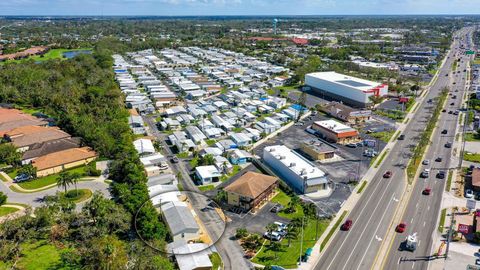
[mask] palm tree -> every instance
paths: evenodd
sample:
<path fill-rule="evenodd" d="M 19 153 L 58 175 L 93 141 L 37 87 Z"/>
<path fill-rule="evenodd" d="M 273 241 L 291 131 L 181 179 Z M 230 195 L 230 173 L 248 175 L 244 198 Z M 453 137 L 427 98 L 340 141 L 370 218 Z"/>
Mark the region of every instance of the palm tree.
<path fill-rule="evenodd" d="M 77 172 L 75 172 L 71 174 L 71 182 L 75 185 L 75 189 L 78 197 L 78 190 L 77 185 L 81 178 L 81 174 Z"/>
<path fill-rule="evenodd" d="M 210 154 L 208 154 L 204 156 L 202 160 L 202 164 L 205 165 L 213 165 L 215 162 L 214 156 Z"/>
<path fill-rule="evenodd" d="M 229 173 L 227 171 L 228 168 L 227 167 L 227 161 L 224 161 L 222 164 L 222 169 L 224 174 L 225 174 Z"/>
<path fill-rule="evenodd" d="M 274 250 L 275 255 L 275 259 L 279 258 L 278 257 L 278 251 L 279 251 L 281 246 L 280 243 L 276 242 L 270 242 L 270 248 L 273 252 Z"/>
<path fill-rule="evenodd" d="M 66 195 L 67 191 L 68 186 L 72 184 L 72 177 L 68 172 L 64 171 L 62 171 L 59 175 L 56 180 L 57 180 L 57 186 L 62 187 L 64 188 L 65 192 Z"/>
<path fill-rule="evenodd" d="M 266 227 L 266 229 L 270 236 L 271 236 L 272 232 L 277 230 L 278 226 L 277 225 L 273 223 L 269 223 Z M 272 241 L 271 239 L 270 241 Z"/>
<path fill-rule="evenodd" d="M 293 240 L 297 239 L 298 235 L 298 232 L 296 227 L 289 226 L 289 228 L 285 237 L 287 240 L 288 238 L 288 246 L 289 248 L 291 244 L 291 240 Z"/>

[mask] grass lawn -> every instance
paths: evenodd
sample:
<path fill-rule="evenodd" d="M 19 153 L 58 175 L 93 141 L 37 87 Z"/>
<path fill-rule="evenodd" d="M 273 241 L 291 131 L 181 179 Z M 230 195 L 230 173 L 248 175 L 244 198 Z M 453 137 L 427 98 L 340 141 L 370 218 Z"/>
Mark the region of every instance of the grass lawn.
<path fill-rule="evenodd" d="M 448 209 L 442 209 L 441 211 L 440 222 L 439 220 L 438 231 L 441 233 L 443 233 L 445 220 L 446 216 L 446 210 Z"/>
<path fill-rule="evenodd" d="M 68 190 L 66 194 L 67 199 L 76 203 L 79 203 L 84 201 L 88 199 L 92 196 L 92 191 L 88 189 L 77 189 L 79 190 L 71 189 L 73 190 Z"/>
<path fill-rule="evenodd" d="M 13 213 L 19 210 L 18 208 L 11 207 L 5 206 L 1 206 L 0 209 L 0 217 L 5 216 L 9 214 Z"/>
<path fill-rule="evenodd" d="M 50 50 L 42 56 L 40 55 L 36 55 L 28 57 L 29 58 L 14 60 L 9 60 L 2 63 L 8 63 L 13 62 L 20 63 L 25 62 L 30 60 L 37 61 L 45 61 L 53 59 L 64 59 L 62 60 L 68 59 L 63 57 L 63 53 L 72 51 L 76 51 L 93 50 L 90 48 L 81 48 L 77 49 L 52 49 Z"/>
<path fill-rule="evenodd" d="M 179 158 L 188 158 L 189 154 L 188 152 L 180 152 L 182 153 L 178 153 L 176 156 Z"/>
<path fill-rule="evenodd" d="M 226 175 L 222 175 L 220 179 L 222 182 L 226 181 L 231 177 L 237 174 L 241 169 L 242 168 L 238 165 L 233 165 L 232 171 L 228 174 Z"/>
<path fill-rule="evenodd" d="M 389 142 L 393 135 L 394 135 L 395 131 L 381 131 L 383 132 L 378 132 L 370 133 L 369 135 L 375 138 L 382 140 L 384 142 Z"/>
<path fill-rule="evenodd" d="M 285 209 L 290 201 L 291 199 L 286 193 L 279 189 L 279 193 L 271 200 L 271 202 L 280 204 L 285 208 L 279 212 L 278 215 L 279 216 L 284 218 L 291 219 L 298 217 L 302 217 L 303 215 L 303 209 L 299 203 L 295 208 L 295 212 L 289 213 L 285 213 Z"/>
<path fill-rule="evenodd" d="M 448 174 L 447 182 L 445 187 L 445 191 L 449 192 L 451 188 L 452 179 L 453 175 L 453 172 L 450 170 Z"/>
<path fill-rule="evenodd" d="M 214 145 L 217 141 L 214 139 L 209 139 L 205 141 L 208 146 L 210 146 Z"/>
<path fill-rule="evenodd" d="M 59 262 L 60 256 L 59 250 L 54 246 L 49 244 L 45 241 L 38 241 L 36 242 L 22 245 L 22 254 L 17 266 L 18 269 L 30 270 L 47 269 L 55 269 L 56 264 Z"/>
<path fill-rule="evenodd" d="M 199 189 L 201 191 L 208 191 L 213 189 L 216 187 L 213 185 L 207 185 L 203 186 L 200 186 Z"/>
<path fill-rule="evenodd" d="M 9 175 L 11 179 L 14 179 L 17 175 L 18 169 L 16 169 L 12 170 L 13 171 L 7 173 L 7 175 Z"/>
<path fill-rule="evenodd" d="M 465 133 L 464 136 L 465 137 L 465 141 L 480 141 L 480 138 L 475 135 L 477 134 L 471 133 Z"/>
<path fill-rule="evenodd" d="M 277 252 L 275 252 L 269 248 L 269 244 L 266 244 L 253 260 L 254 263 L 258 263 L 264 265 L 268 264 L 281 266 L 287 268 L 297 268 L 297 263 L 300 256 L 300 244 L 301 246 L 300 237 L 300 233 L 298 239 L 290 241 L 292 242 L 289 248 L 288 243 L 288 239 L 284 239 L 280 242 L 281 246 L 280 250 Z M 304 229 L 304 237 L 302 253 L 303 255 L 307 249 L 313 247 L 316 241 L 315 237 L 316 235 L 317 222 L 314 220 L 309 220 L 306 225 Z M 325 230 L 328 225 L 328 221 L 320 220 L 318 223 L 318 232 L 317 236 L 320 237 Z"/>
<path fill-rule="evenodd" d="M 212 268 L 213 270 L 217 270 L 219 268 L 223 269 L 223 264 L 222 260 L 220 256 L 217 252 L 214 252 L 209 256 L 212 263 Z"/>
<path fill-rule="evenodd" d="M 25 189 L 36 189 L 44 187 L 53 184 L 55 184 L 57 181 L 58 174 L 54 174 L 32 180 L 24 182 L 17 184 L 21 187 Z M 85 175 L 85 166 L 70 169 L 66 170 L 71 173 L 79 173 L 83 175 Z"/>
<path fill-rule="evenodd" d="M 475 153 L 465 152 L 463 159 L 467 161 L 480 163 L 480 154 Z"/>

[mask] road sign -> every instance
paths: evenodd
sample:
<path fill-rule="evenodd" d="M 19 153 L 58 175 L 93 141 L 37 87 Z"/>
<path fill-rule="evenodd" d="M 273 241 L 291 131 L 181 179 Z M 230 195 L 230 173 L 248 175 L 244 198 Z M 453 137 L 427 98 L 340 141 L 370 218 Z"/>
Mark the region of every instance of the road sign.
<path fill-rule="evenodd" d="M 470 226 L 465 224 L 459 224 L 458 227 L 458 231 L 462 233 L 463 234 L 468 234 L 470 230 Z"/>
<path fill-rule="evenodd" d="M 466 208 L 470 209 L 471 210 L 476 208 L 476 201 L 472 199 L 468 199 L 466 203 Z"/>

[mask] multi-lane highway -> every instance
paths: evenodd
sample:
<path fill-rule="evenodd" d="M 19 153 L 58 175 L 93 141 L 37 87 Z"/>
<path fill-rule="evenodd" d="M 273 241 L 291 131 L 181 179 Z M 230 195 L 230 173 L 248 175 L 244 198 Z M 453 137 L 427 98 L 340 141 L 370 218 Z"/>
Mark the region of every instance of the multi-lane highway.
<path fill-rule="evenodd" d="M 425 156 L 425 159 L 430 161 L 430 165 L 423 165 L 423 168 L 429 168 L 432 170 L 429 178 L 419 178 L 413 187 L 412 194 L 405 212 L 402 219 L 407 225 L 407 230 L 402 234 L 396 234 L 392 242 L 387 246 L 389 253 L 385 262 L 383 262 L 383 269 L 427 269 L 430 257 L 434 252 L 432 249 L 432 237 L 437 227 L 443 192 L 445 187 L 445 181 L 436 177 L 437 172 L 441 170 L 446 171 L 459 165 L 457 164 L 452 164 L 451 160 L 455 146 L 451 148 L 446 148 L 444 144 L 455 142 L 455 136 L 457 124 L 459 116 L 454 114 L 449 114 L 449 111 L 455 111 L 461 108 L 463 97 L 469 86 L 466 77 L 469 67 L 469 63 L 472 58 L 464 53 L 460 46 L 464 44 L 465 49 L 472 48 L 471 33 L 472 28 L 468 28 L 459 33 L 459 39 L 454 44 L 457 55 L 454 59 L 461 59 L 457 63 L 457 68 L 452 70 L 449 76 L 450 80 L 450 93 L 447 100 L 445 108 L 446 112 L 441 115 L 432 138 L 432 143 Z M 413 252 L 401 250 L 401 246 L 404 241 L 407 234 L 411 234 L 417 232 L 418 238 L 417 249 Z M 426 187 L 431 188 L 432 192 L 429 196 L 421 194 Z M 441 158 L 442 162 L 436 162 L 436 158 Z"/>
<path fill-rule="evenodd" d="M 431 86 L 426 96 L 422 99 L 414 116 L 408 122 L 403 132 L 405 139 L 397 141 L 375 176 L 369 184 L 354 208 L 347 217 L 353 221 L 353 227 L 348 231 L 339 231 L 332 240 L 330 244 L 323 254 L 315 268 L 323 270 L 336 269 L 370 269 L 389 229 L 401 197 L 405 191 L 407 186 L 405 170 L 409 160 L 412 156 L 412 148 L 417 144 L 420 133 L 424 130 L 434 110 L 434 102 L 428 102 L 435 99 L 445 87 L 450 87 L 452 80 L 451 72 L 455 57 L 461 51 L 456 47 L 459 42 L 455 41 L 446 57 L 445 62 L 438 74 L 438 78 Z M 381 177 L 385 171 L 391 171 L 394 175 L 388 179 Z M 467 29 L 463 29 L 456 34 L 462 36 L 467 36 Z M 430 211 L 438 211 L 438 206 L 432 205 Z M 427 246 L 429 241 L 425 239 L 423 245 Z M 394 268 L 384 268 L 387 269 L 394 269 L 398 266 L 394 264 Z M 433 187 L 435 192 L 440 192 Z M 435 223 L 435 219 L 429 221 Z M 459 93 L 458 98 L 462 98 Z M 449 123 L 454 127 L 454 123 Z M 414 195 L 411 200 L 415 200 Z"/>

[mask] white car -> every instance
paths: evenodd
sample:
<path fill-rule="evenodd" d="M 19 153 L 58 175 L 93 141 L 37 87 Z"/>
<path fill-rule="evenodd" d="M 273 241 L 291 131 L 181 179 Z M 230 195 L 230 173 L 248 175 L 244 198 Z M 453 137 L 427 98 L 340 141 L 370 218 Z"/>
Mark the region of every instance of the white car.
<path fill-rule="evenodd" d="M 273 231 L 275 232 L 268 233 L 270 232 L 265 232 L 264 235 L 264 237 L 270 240 L 275 241 L 280 241 L 282 237 L 280 233 Z"/>
<path fill-rule="evenodd" d="M 474 195 L 472 190 L 471 189 L 467 189 L 465 192 L 465 197 L 468 198 L 472 198 Z"/>
<path fill-rule="evenodd" d="M 429 165 L 430 161 L 429 163 L 429 160 L 423 160 L 422 164 L 425 165 Z"/>

